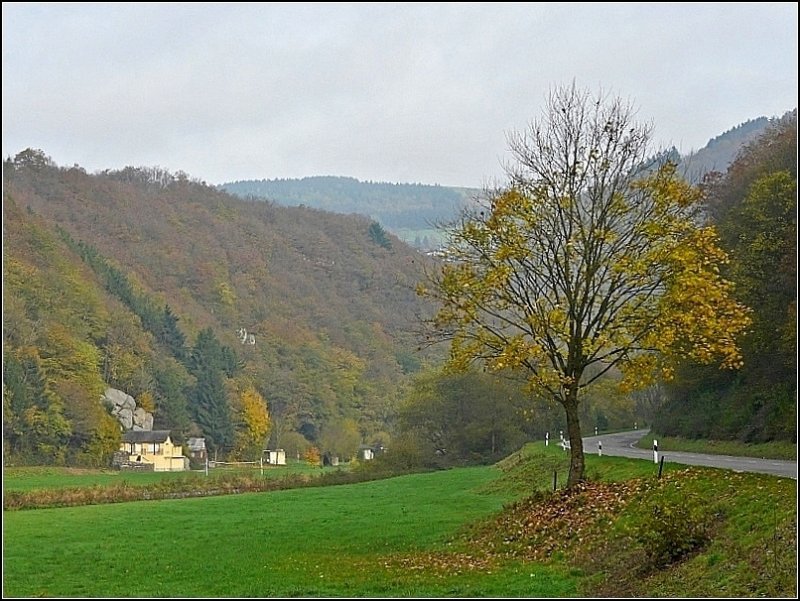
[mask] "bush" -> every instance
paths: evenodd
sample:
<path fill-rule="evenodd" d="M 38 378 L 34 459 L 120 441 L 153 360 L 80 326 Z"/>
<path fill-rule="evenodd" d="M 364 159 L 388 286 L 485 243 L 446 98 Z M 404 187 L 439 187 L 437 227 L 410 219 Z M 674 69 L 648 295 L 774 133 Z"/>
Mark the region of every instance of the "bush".
<path fill-rule="evenodd" d="M 371 462 L 364 463 L 374 463 L 374 466 L 384 466 L 389 470 L 393 470 L 399 472 L 405 472 L 412 471 L 419 468 L 428 468 L 435 467 L 435 462 L 432 457 L 427 455 L 416 440 L 412 437 L 408 435 L 399 435 L 393 440 L 390 448 L 384 453 L 379 455 Z"/>
<path fill-rule="evenodd" d="M 283 434 L 280 438 L 280 444 L 275 443 L 271 448 L 284 448 L 287 459 L 299 459 L 304 456 L 306 452 L 312 445 L 303 435 L 298 432 L 291 431 Z"/>
<path fill-rule="evenodd" d="M 636 537 L 643 546 L 650 567 L 661 567 L 671 564 L 704 547 L 710 540 L 712 517 L 710 512 L 697 498 L 689 497 L 676 500 L 668 499 L 653 503 L 645 515 Z"/>
<path fill-rule="evenodd" d="M 319 450 L 314 446 L 308 448 L 305 452 L 303 456 L 304 459 L 307 464 L 313 467 L 321 467 L 321 456 Z"/>

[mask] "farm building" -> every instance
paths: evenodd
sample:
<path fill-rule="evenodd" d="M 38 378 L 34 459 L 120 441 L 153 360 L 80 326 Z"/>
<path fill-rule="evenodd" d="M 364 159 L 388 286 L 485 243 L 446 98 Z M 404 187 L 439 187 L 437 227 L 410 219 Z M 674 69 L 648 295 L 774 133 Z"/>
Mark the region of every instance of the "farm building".
<path fill-rule="evenodd" d="M 182 446 L 174 444 L 171 439 L 169 430 L 146 431 L 142 430 L 134 430 L 123 433 L 120 451 L 127 456 L 127 462 L 131 464 L 139 464 L 152 465 L 153 471 L 183 471 L 188 469 L 188 459 L 182 455 Z"/>

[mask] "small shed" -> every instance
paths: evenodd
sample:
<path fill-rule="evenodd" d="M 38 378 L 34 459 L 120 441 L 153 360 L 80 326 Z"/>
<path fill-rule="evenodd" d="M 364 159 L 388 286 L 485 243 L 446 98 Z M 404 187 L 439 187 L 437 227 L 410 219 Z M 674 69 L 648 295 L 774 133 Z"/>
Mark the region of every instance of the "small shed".
<path fill-rule="evenodd" d="M 264 450 L 263 452 L 266 463 L 272 465 L 286 465 L 286 455 L 284 449 L 278 449 L 274 450 Z"/>
<path fill-rule="evenodd" d="M 369 461 L 373 459 L 375 454 L 373 448 L 368 445 L 360 445 L 358 452 L 358 456 L 359 460 Z"/>
<path fill-rule="evenodd" d="M 197 437 L 190 437 L 187 441 L 188 456 L 192 459 L 195 459 L 201 461 L 205 461 L 207 454 L 205 439 Z"/>

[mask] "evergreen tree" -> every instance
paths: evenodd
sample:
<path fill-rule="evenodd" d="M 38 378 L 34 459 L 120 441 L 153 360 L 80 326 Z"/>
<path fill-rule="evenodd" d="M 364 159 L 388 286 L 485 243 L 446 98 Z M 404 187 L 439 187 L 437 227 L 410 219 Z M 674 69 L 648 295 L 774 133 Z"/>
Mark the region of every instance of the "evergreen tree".
<path fill-rule="evenodd" d="M 392 247 L 391 241 L 382 226 L 377 222 L 373 222 L 369 228 L 369 236 L 375 243 L 384 248 L 389 249 Z"/>
<path fill-rule="evenodd" d="M 191 425 L 191 420 L 189 412 L 189 403 L 186 392 L 188 388 L 186 369 L 172 359 L 164 358 L 155 370 L 156 395 L 156 410 L 154 414 L 154 429 L 169 429 L 173 431 L 173 440 L 182 441 L 188 433 Z"/>
<path fill-rule="evenodd" d="M 208 448 L 213 451 L 229 449 L 233 443 L 234 435 L 232 422 L 229 407 L 226 400 L 222 374 L 218 371 L 208 371 L 201 374 L 191 396 L 191 406 L 194 419 L 202 431 L 207 440 Z"/>
<path fill-rule="evenodd" d="M 175 358 L 181 361 L 185 359 L 186 350 L 185 345 L 185 337 L 177 325 L 179 319 L 172 311 L 168 304 L 165 304 L 163 310 L 161 318 L 161 323 L 157 338 L 170 352 Z"/>
<path fill-rule="evenodd" d="M 224 450 L 230 448 L 233 442 L 234 436 L 230 409 L 225 396 L 224 378 L 232 353 L 220 344 L 210 327 L 199 333 L 189 361 L 189 367 L 196 379 L 196 384 L 190 396 L 191 410 L 194 419 L 208 440 L 209 448 L 213 450 Z"/>

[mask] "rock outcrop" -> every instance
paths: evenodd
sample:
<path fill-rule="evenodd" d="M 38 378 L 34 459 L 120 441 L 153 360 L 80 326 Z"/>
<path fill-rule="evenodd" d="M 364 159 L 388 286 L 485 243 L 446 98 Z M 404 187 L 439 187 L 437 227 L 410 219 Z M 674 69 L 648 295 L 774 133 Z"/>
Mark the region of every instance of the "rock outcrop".
<path fill-rule="evenodd" d="M 153 415 L 141 407 L 137 407 L 135 400 L 133 397 L 122 391 L 108 387 L 105 392 L 102 399 L 110 409 L 111 413 L 120 423 L 124 430 L 134 430 L 151 431 L 153 427 Z"/>

